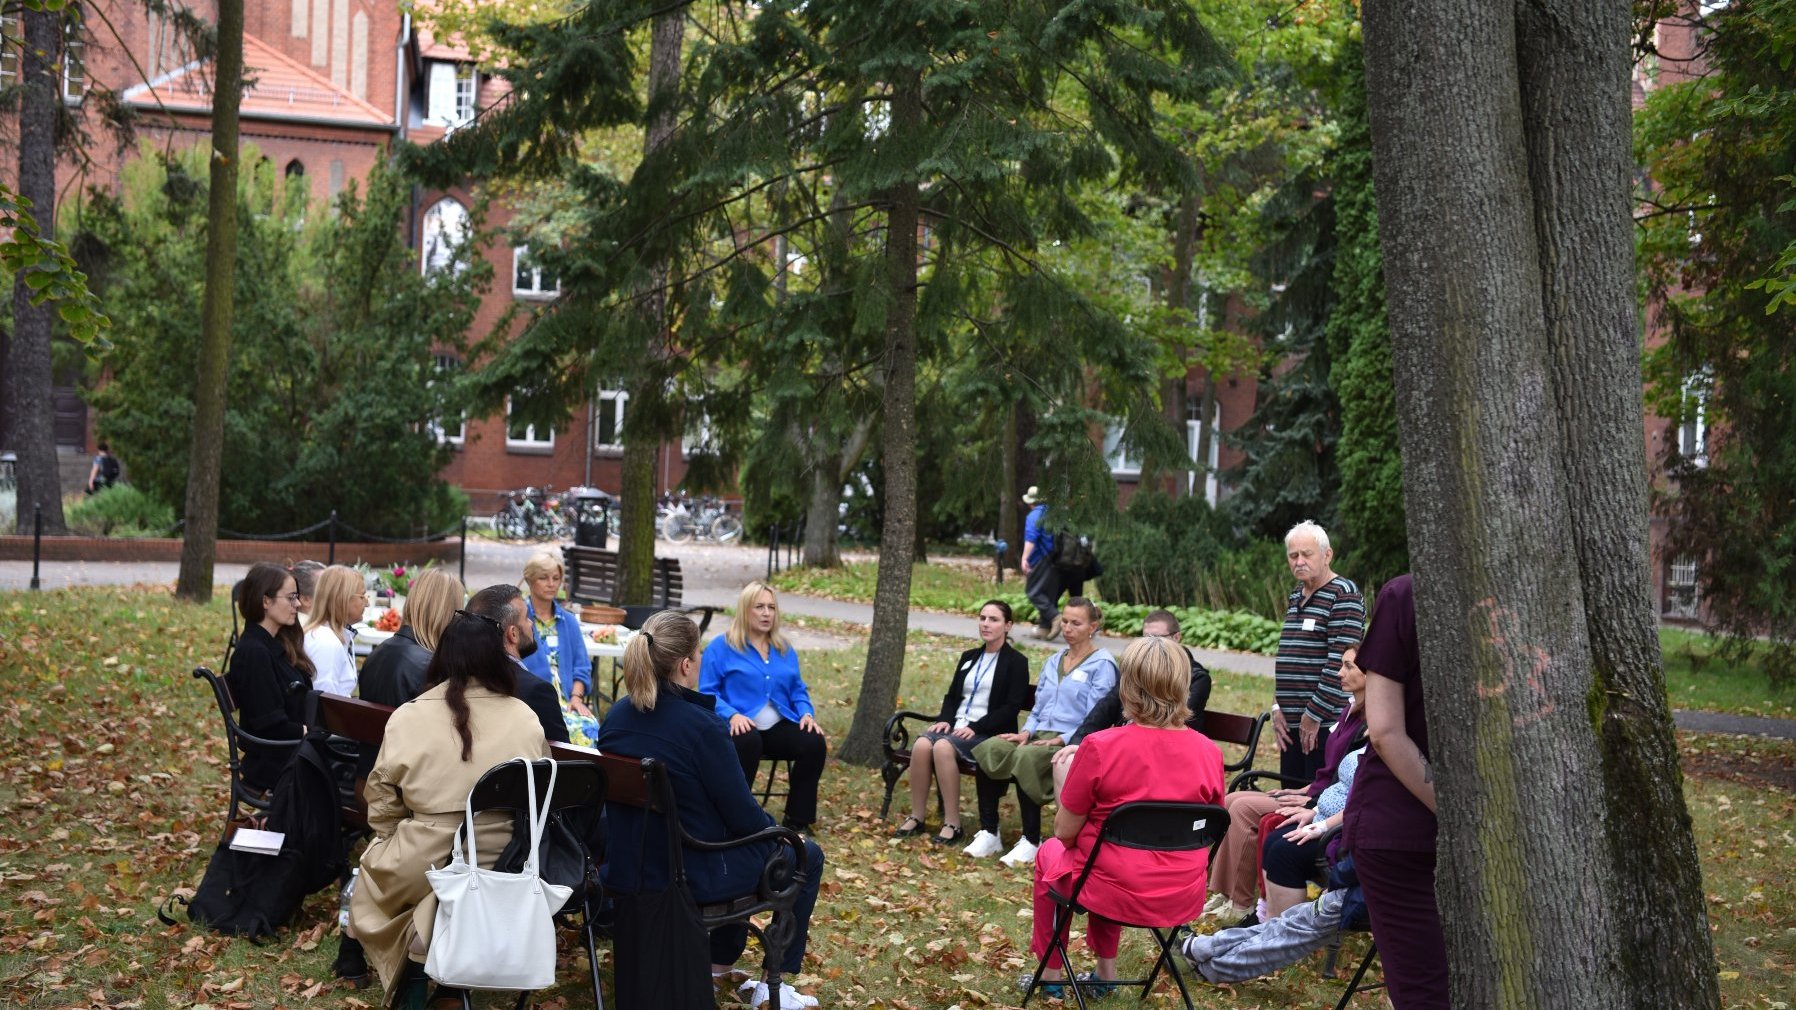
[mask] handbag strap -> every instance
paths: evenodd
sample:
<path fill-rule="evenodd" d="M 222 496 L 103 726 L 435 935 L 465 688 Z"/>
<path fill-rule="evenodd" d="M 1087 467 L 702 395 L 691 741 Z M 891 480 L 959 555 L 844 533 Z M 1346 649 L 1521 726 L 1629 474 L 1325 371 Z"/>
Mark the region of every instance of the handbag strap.
<path fill-rule="evenodd" d="M 528 818 L 530 837 L 522 873 L 533 877 L 538 875 L 538 851 L 551 807 L 544 803 L 539 811 L 534 775 L 534 760 L 519 756 L 505 763 L 521 762 L 525 768 Z M 475 813 L 472 806 L 472 788 L 465 803 L 464 824 L 453 836 L 452 862 L 464 862 L 463 834 L 466 834 L 466 862 L 471 865 L 479 865 L 475 839 Z M 550 760 L 550 772 L 547 793 L 552 796 L 557 776 L 558 762 Z"/>

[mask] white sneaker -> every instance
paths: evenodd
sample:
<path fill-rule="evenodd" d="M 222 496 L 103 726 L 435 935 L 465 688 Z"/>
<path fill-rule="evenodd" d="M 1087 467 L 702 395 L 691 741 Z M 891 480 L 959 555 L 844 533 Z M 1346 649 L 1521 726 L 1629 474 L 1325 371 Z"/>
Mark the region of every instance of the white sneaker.
<path fill-rule="evenodd" d="M 816 998 L 799 992 L 787 983 L 781 982 L 779 989 L 779 999 L 781 1010 L 808 1010 L 819 1006 L 819 1002 Z M 763 981 L 751 980 L 740 986 L 739 993 L 744 1002 L 757 1010 L 771 1005 L 769 989 Z"/>
<path fill-rule="evenodd" d="M 1215 916 L 1233 904 L 1226 894 L 1218 893 L 1211 896 L 1199 917 L 1206 918 Z"/>
<path fill-rule="evenodd" d="M 972 842 L 962 850 L 966 855 L 976 858 L 988 858 L 1001 852 L 1003 848 L 1000 837 L 991 831 L 979 830 L 975 836 Z"/>
<path fill-rule="evenodd" d="M 1033 864 L 1039 847 L 1023 836 L 1007 854 L 1000 858 L 1000 862 L 1006 865 L 1017 866 L 1028 864 Z"/>

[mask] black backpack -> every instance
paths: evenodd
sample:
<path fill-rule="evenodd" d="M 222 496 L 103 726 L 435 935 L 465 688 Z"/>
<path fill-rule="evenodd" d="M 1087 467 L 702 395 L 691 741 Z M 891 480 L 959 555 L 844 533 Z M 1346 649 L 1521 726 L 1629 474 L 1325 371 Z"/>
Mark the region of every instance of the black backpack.
<path fill-rule="evenodd" d="M 121 473 L 121 467 L 116 457 L 109 454 L 101 458 L 100 465 L 100 483 L 104 486 L 110 487 L 116 483 Z"/>
<path fill-rule="evenodd" d="M 1059 571 L 1079 579 L 1085 578 L 1096 563 L 1096 555 L 1090 538 L 1062 527 L 1055 535 L 1054 544 L 1051 560 Z"/>
<path fill-rule="evenodd" d="M 194 897 L 184 901 L 190 922 L 220 933 L 245 936 L 256 942 L 271 937 L 291 920 L 307 896 L 337 881 L 345 866 L 343 836 L 339 827 L 339 799 L 332 768 L 318 741 L 308 739 L 300 744 L 272 791 L 266 829 L 286 833 L 278 856 L 232 850 L 227 836 L 216 848 Z M 166 924 L 175 924 L 168 907 L 179 898 L 171 898 L 159 915 Z"/>

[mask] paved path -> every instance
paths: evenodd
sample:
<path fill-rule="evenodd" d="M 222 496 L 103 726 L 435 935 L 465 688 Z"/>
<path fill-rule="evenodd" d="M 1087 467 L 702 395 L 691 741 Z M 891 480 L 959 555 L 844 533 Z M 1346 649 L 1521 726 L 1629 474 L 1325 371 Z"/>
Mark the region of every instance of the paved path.
<path fill-rule="evenodd" d="M 657 550 L 680 560 L 685 583 L 685 601 L 689 604 L 733 608 L 741 585 L 765 575 L 767 555 L 764 548 L 694 544 L 672 545 L 661 543 Z M 40 572 L 44 589 L 99 585 L 173 585 L 179 568 L 175 562 L 90 562 L 44 562 Z M 518 580 L 525 560 L 544 546 L 471 540 L 466 561 L 465 583 L 472 588 Z M 1796 721 L 1678 709 L 1673 715 L 1678 728 L 1696 732 L 1738 734 L 1796 740 Z M 781 600 L 786 612 L 867 627 L 872 621 L 872 605 L 787 594 Z M 1207 668 L 1270 678 L 1273 674 L 1273 659 L 1256 654 L 1194 649 Z M 910 616 L 910 628 L 972 640 L 972 617 L 913 610 Z M 27 589 L 31 570 L 30 562 L 0 562 L 0 589 Z M 801 648 L 848 647 L 852 643 L 824 633 L 799 636 Z M 215 577 L 223 585 L 243 577 L 247 565 L 219 565 Z M 1103 637 L 1099 644 L 1119 654 L 1129 640 Z"/>

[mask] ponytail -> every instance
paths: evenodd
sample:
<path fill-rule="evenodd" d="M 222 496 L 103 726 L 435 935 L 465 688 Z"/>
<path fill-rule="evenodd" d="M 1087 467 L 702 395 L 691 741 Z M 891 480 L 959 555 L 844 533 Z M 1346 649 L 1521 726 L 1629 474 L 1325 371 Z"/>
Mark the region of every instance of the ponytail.
<path fill-rule="evenodd" d="M 623 678 L 625 688 L 633 707 L 642 712 L 652 711 L 657 703 L 661 681 L 672 677 L 681 661 L 693 655 L 699 644 L 699 631 L 691 620 L 678 612 L 664 611 L 650 617 L 641 630 L 626 646 L 623 658 Z"/>

